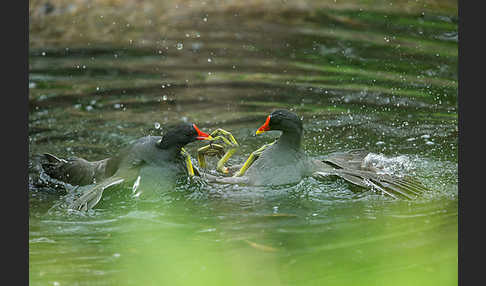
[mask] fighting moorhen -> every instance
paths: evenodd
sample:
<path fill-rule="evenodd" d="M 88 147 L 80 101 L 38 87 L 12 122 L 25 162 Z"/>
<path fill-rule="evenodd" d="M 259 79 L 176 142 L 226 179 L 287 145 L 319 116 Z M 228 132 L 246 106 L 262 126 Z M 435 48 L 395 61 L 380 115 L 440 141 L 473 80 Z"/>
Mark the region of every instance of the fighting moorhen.
<path fill-rule="evenodd" d="M 181 123 L 171 128 L 162 136 L 148 136 L 140 138 L 132 142 L 115 156 L 98 161 L 88 161 L 82 158 L 74 157 L 63 159 L 50 154 L 44 154 L 45 159 L 42 165 L 44 172 L 52 178 L 73 185 L 84 185 L 95 184 L 93 188 L 87 189 L 70 207 L 74 209 L 86 210 L 95 206 L 101 198 L 103 191 L 108 187 L 126 182 L 134 182 L 143 173 L 157 174 L 157 179 L 172 178 L 180 174 L 194 175 L 194 171 L 189 157 L 182 155 L 183 147 L 189 143 L 199 140 L 213 139 L 210 135 L 201 131 L 194 123 Z"/>
<path fill-rule="evenodd" d="M 281 109 L 273 112 L 268 116 L 265 122 L 255 133 L 258 134 L 272 130 L 282 131 L 281 136 L 274 142 L 266 145 L 253 153 L 238 172 L 233 177 L 225 177 L 207 176 L 208 180 L 223 183 L 239 183 L 253 185 L 277 185 L 295 183 L 307 176 L 313 176 L 318 179 L 329 176 L 338 176 L 355 185 L 366 188 L 373 188 L 378 191 L 395 198 L 399 197 L 414 198 L 426 190 L 424 186 L 410 177 L 401 177 L 385 173 L 366 162 L 366 156 L 371 153 L 361 150 L 356 150 L 332 153 L 319 160 L 307 156 L 301 147 L 303 128 L 302 120 L 293 112 Z"/>

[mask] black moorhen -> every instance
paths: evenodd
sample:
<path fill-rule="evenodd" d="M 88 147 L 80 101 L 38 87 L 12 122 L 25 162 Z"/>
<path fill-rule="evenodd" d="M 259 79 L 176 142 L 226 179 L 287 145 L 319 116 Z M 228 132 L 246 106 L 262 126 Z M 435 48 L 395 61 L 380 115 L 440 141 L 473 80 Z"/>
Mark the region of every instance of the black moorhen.
<path fill-rule="evenodd" d="M 193 172 L 192 165 L 188 166 L 187 158 L 180 154 L 186 144 L 199 140 L 212 139 L 210 135 L 201 131 L 195 124 L 187 123 L 182 123 L 171 128 L 162 136 L 148 136 L 137 139 L 119 152 L 116 156 L 98 161 L 88 161 L 82 158 L 74 157 L 62 159 L 50 154 L 44 154 L 45 159 L 42 167 L 46 174 L 55 179 L 73 185 L 86 185 L 95 183 L 94 187 L 84 192 L 80 198 L 74 201 L 70 208 L 86 210 L 95 206 L 101 198 L 103 191 L 108 187 L 126 182 L 132 182 L 144 172 L 158 175 L 158 179 L 172 178 L 178 175 Z"/>
<path fill-rule="evenodd" d="M 309 158 L 300 147 L 303 133 L 303 125 L 301 120 L 296 114 L 286 110 L 276 110 L 267 117 L 265 122 L 255 133 L 259 134 L 271 130 L 283 131 L 281 135 L 274 143 L 268 144 L 260 150 L 256 159 L 246 161 L 239 173 L 232 177 L 220 177 L 208 176 L 209 180 L 224 183 L 241 183 L 253 185 L 278 185 L 299 182 L 303 177 L 312 176 L 319 179 L 328 176 L 338 176 L 355 185 L 366 188 L 373 188 L 392 197 L 414 198 L 426 189 L 421 184 L 409 177 L 400 177 L 382 173 L 377 169 L 365 163 L 365 159 L 369 152 L 358 150 L 332 153 L 320 160 Z"/>

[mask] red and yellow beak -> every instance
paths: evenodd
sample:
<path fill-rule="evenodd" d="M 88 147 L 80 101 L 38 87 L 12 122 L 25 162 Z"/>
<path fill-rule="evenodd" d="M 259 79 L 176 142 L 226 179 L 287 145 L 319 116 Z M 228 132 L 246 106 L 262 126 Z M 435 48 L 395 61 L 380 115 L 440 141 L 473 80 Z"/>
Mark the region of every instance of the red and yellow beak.
<path fill-rule="evenodd" d="M 269 131 L 270 129 L 269 123 L 270 123 L 271 116 L 269 115 L 266 120 L 264 124 L 259 128 L 258 129 L 255 134 L 257 135 L 262 133 L 266 131 Z"/>
<path fill-rule="evenodd" d="M 194 123 L 193 126 L 194 128 L 198 134 L 199 135 L 195 138 L 198 140 L 207 140 L 212 139 L 214 138 L 210 135 L 201 131 Z"/>

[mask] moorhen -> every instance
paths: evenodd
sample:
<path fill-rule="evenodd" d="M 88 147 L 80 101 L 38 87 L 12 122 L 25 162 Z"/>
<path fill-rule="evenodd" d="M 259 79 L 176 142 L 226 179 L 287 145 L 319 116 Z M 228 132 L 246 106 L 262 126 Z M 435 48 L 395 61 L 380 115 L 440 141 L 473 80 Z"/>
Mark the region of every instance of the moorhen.
<path fill-rule="evenodd" d="M 309 158 L 302 149 L 301 144 L 303 132 L 303 126 L 302 121 L 295 113 L 282 109 L 273 111 L 268 117 L 265 122 L 256 132 L 257 135 L 267 131 L 277 130 L 282 132 L 280 137 L 274 142 L 266 145 L 251 154 L 240 170 L 231 177 L 219 177 L 211 175 L 205 176 L 211 181 L 223 183 L 237 183 L 253 185 L 279 185 L 299 182 L 303 177 L 312 176 L 319 179 L 329 176 L 337 176 L 357 186 L 365 188 L 372 188 L 384 194 L 395 198 L 399 197 L 414 198 L 426 190 L 424 186 L 410 177 L 403 177 L 387 174 L 367 163 L 366 157 L 370 152 L 359 150 L 332 153 L 321 159 Z"/>
<path fill-rule="evenodd" d="M 83 193 L 81 197 L 76 200 L 71 204 L 70 208 L 84 210 L 92 208 L 100 201 L 103 191 L 108 187 L 126 182 L 140 181 L 140 174 L 146 173 L 155 174 L 157 179 L 172 178 L 180 174 L 194 175 L 194 170 L 189 156 L 183 148 L 187 144 L 199 140 L 213 139 L 210 135 L 201 131 L 194 123 L 181 123 L 171 128 L 162 136 L 148 136 L 140 138 L 132 142 L 115 156 L 98 161 L 88 161 L 82 158 L 74 157 L 63 159 L 50 154 L 44 154 L 44 161 L 42 165 L 44 172 L 52 178 L 69 184 L 82 186 L 92 184 L 96 184 Z"/>

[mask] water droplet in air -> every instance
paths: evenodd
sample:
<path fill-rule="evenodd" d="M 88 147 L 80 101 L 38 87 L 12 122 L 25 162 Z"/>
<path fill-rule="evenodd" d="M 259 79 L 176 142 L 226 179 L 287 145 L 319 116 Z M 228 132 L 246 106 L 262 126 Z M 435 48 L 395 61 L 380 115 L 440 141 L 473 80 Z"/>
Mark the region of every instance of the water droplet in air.
<path fill-rule="evenodd" d="M 161 126 L 159 122 L 155 122 L 154 125 L 155 129 L 159 129 L 160 127 Z"/>
<path fill-rule="evenodd" d="M 183 44 L 181 43 L 177 43 L 176 47 L 177 47 L 178 50 L 182 50 L 183 48 Z"/>

